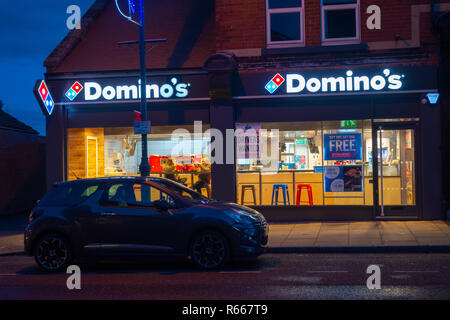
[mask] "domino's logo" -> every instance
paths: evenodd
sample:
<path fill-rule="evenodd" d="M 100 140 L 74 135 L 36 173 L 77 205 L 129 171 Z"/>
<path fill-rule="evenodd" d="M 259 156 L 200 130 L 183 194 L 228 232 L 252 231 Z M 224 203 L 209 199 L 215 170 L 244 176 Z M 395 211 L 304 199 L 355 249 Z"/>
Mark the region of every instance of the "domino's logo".
<path fill-rule="evenodd" d="M 55 103 L 44 80 L 42 80 L 39 86 L 38 91 L 39 96 L 41 99 L 47 112 L 50 116 L 54 108 Z"/>
<path fill-rule="evenodd" d="M 83 86 L 77 81 L 66 91 L 65 96 L 71 101 L 73 101 L 79 93 L 83 90 Z"/>
<path fill-rule="evenodd" d="M 266 84 L 265 89 L 271 94 L 272 94 L 284 83 L 285 79 L 278 73 Z"/>

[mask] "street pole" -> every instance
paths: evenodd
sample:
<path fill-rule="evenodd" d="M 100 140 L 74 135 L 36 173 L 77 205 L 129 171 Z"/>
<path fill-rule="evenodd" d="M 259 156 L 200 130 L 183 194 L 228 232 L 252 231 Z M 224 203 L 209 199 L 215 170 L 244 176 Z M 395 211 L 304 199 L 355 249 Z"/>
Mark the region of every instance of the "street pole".
<path fill-rule="evenodd" d="M 141 113 L 142 121 L 147 121 L 146 88 L 146 54 L 145 31 L 144 0 L 140 0 L 140 15 L 139 38 L 140 64 L 141 91 L 140 104 L 141 102 Z M 150 166 L 148 160 L 147 134 L 143 132 L 142 137 L 142 152 L 141 163 L 139 167 L 140 173 L 142 177 L 149 176 L 150 172 Z"/>

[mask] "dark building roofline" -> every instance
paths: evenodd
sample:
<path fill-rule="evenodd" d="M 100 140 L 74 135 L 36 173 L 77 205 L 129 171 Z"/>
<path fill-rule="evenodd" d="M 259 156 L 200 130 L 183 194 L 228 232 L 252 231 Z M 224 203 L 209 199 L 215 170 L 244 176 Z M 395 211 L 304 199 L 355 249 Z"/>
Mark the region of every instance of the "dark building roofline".
<path fill-rule="evenodd" d="M 97 18 L 104 9 L 110 0 L 96 0 L 94 4 L 90 7 L 81 20 L 81 29 L 72 29 L 66 36 L 57 46 L 51 53 L 44 62 L 44 65 L 50 72 L 59 66 L 63 61 L 77 45 L 92 26 Z"/>
<path fill-rule="evenodd" d="M 0 102 L 0 130 L 8 130 L 29 134 L 38 135 L 39 133 L 31 127 L 20 121 L 3 110 L 2 111 L 3 104 L 1 100 Z"/>

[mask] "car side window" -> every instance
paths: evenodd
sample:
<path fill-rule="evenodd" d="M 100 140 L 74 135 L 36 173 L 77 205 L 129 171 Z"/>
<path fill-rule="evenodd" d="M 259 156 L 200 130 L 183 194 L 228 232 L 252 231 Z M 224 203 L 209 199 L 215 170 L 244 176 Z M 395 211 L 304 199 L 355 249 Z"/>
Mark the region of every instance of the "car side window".
<path fill-rule="evenodd" d="M 99 186 L 98 184 L 88 183 L 69 183 L 56 186 L 41 200 L 40 204 L 46 206 L 69 206 L 76 205 L 86 200 L 98 190 Z"/>
<path fill-rule="evenodd" d="M 127 192 L 128 187 L 126 183 L 115 183 L 117 184 L 113 184 L 108 188 L 107 197 L 107 203 L 117 205 L 121 207 L 125 207 L 129 205 L 130 199 L 129 192 Z"/>
<path fill-rule="evenodd" d="M 166 193 L 154 187 L 147 184 L 133 184 L 133 191 L 135 200 L 137 205 L 144 206 L 153 206 L 154 201 L 162 200 L 168 202 L 173 207 L 175 203 L 172 197 Z"/>

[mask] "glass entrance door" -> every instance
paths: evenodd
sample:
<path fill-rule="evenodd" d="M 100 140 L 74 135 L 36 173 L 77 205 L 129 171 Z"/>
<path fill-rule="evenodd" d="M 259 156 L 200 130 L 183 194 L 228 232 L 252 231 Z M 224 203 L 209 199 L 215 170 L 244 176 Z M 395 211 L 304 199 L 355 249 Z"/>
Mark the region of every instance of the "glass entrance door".
<path fill-rule="evenodd" d="M 416 147 L 416 124 L 392 123 L 374 123 L 373 133 L 376 138 L 376 150 L 378 157 L 373 161 L 374 179 L 374 184 L 377 184 L 378 194 L 374 191 L 374 199 L 378 199 L 377 204 L 374 203 L 377 216 L 418 216 L 417 196 L 416 187 L 417 180 Z"/>

